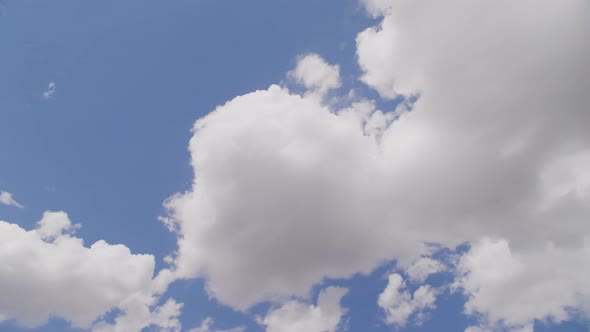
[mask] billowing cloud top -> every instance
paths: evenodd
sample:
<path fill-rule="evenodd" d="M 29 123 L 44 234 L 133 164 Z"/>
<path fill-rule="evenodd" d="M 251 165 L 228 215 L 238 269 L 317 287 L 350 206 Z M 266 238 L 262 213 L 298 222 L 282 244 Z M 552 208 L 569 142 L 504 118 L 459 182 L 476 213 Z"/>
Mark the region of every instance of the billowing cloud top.
<path fill-rule="evenodd" d="M 337 88 L 341 86 L 339 69 L 339 65 L 333 65 L 329 64 L 320 56 L 314 53 L 299 57 L 295 69 L 288 73 L 289 76 L 309 90 L 312 93 L 316 93 L 320 95 L 325 94 L 328 90 Z"/>
<path fill-rule="evenodd" d="M 27 231 L 15 224 L 0 221 L 0 261 L 2 265 L 0 272 L 0 320 L 14 319 L 21 325 L 32 327 L 45 323 L 53 315 L 71 322 L 74 327 L 91 328 L 94 322 L 99 320 L 95 327 L 98 331 L 138 331 L 149 325 L 157 325 L 163 327 L 177 327 L 178 305 L 169 301 L 162 308 L 156 307 L 153 313 L 149 310 L 156 305 L 152 283 L 155 262 L 152 255 L 139 255 L 131 254 L 129 249 L 122 245 L 110 245 L 101 240 L 88 247 L 84 247 L 83 240 L 70 235 L 75 229 L 66 213 L 62 212 L 45 212 L 36 229 Z M 103 315 L 116 308 L 122 311 L 114 325 L 99 321 Z"/>
<path fill-rule="evenodd" d="M 300 96 L 278 86 L 237 97 L 196 122 L 189 147 L 195 176 L 192 190 L 171 197 L 166 203 L 180 234 L 175 263 L 179 277 L 206 276 L 210 293 L 224 303 L 243 310 L 261 301 L 306 295 L 310 287 L 325 277 L 345 278 L 357 272 L 368 272 L 384 260 L 397 259 L 408 266 L 424 252 L 424 243 L 435 243 L 451 248 L 465 241 L 475 244 L 458 265 L 456 286 L 469 296 L 468 311 L 485 317 L 480 328 L 492 328 L 503 321 L 515 328 L 524 328 L 536 318 L 565 318 L 564 306 L 578 307 L 590 294 L 589 286 L 571 274 L 542 272 L 537 260 L 571 258 L 584 274 L 588 268 L 586 236 L 590 231 L 590 167 L 590 44 L 585 41 L 590 32 L 590 3 L 582 0 L 447 2 L 434 1 L 374 0 L 366 2 L 368 11 L 382 22 L 357 35 L 358 62 L 363 70 L 362 81 L 377 90 L 383 98 L 401 97 L 404 101 L 396 109 L 383 112 L 363 98 L 344 109 L 329 108 L 308 93 Z M 337 68 L 312 55 L 301 59 L 292 74 L 310 90 L 337 87 Z M 528 280 L 541 295 L 523 291 L 520 304 L 523 308 L 554 290 L 539 287 L 546 282 L 554 283 L 562 296 L 538 310 L 508 311 L 487 295 L 508 292 L 523 280 Z M 481 278 L 489 268 L 468 260 L 488 248 L 507 259 L 491 262 L 503 282 Z M 423 280 L 423 271 L 447 269 L 425 260 L 410 273 L 415 280 Z M 516 266 L 523 270 L 520 275 L 507 272 Z M 538 271 L 544 278 L 531 277 Z"/>

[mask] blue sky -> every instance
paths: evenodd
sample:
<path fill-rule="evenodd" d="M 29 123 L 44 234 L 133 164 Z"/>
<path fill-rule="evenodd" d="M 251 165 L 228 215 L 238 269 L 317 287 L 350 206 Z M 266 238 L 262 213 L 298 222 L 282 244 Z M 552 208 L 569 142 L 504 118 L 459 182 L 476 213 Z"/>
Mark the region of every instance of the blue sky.
<path fill-rule="evenodd" d="M 51 311 L 49 319 L 32 322 L 26 317 L 45 317 L 36 311 L 35 290 L 43 294 L 79 279 L 65 271 L 22 269 L 49 276 L 41 283 L 19 283 L 15 273 L 24 250 L 0 244 L 0 283 L 0 298 L 15 286 L 18 300 L 0 300 L 0 331 L 100 331 L 100 322 L 115 323 L 115 317 L 131 317 L 127 295 L 142 293 L 154 301 L 138 304 L 154 312 L 170 298 L 182 304 L 171 327 L 145 323 L 146 331 L 226 331 L 288 331 L 326 326 L 329 331 L 446 331 L 530 331 L 588 331 L 590 284 L 583 275 L 589 273 L 590 231 L 588 224 L 590 181 L 585 165 L 590 165 L 587 104 L 589 53 L 582 39 L 589 30 L 587 1 L 541 1 L 542 14 L 530 13 L 526 0 L 508 10 L 490 0 L 480 8 L 462 1 L 441 5 L 426 0 L 412 6 L 405 0 L 236 1 L 182 0 L 170 2 L 146 0 L 60 1 L 4 0 L 0 28 L 0 191 L 13 194 L 0 201 L 0 220 L 26 231 L 38 229 L 40 239 L 58 247 L 61 236 L 83 239 L 85 248 L 100 240 L 125 246 L 134 254 L 154 255 L 154 272 L 173 271 L 164 291 L 145 294 L 140 273 L 121 282 L 127 293 L 111 304 L 102 304 L 91 324 L 75 323 L 83 312 L 64 290 L 64 306 Z M 119 284 L 117 266 L 143 266 L 138 256 L 121 253 L 127 264 L 117 265 L 94 286 Z M 421 257 L 441 263 L 424 280 L 412 279 L 410 270 Z M 51 220 L 68 223 L 55 234 L 39 223 L 46 211 L 67 211 Z M 378 299 L 397 273 L 406 285 L 380 305 Z M 419 306 L 414 292 L 427 284 L 436 302 Z M 336 309 L 317 300 L 336 289 Z M 400 321 L 393 319 L 406 305 L 415 305 Z M 171 219 L 176 231 L 169 231 L 157 217 Z M 524 284 L 535 285 L 531 291 L 513 292 Z M 436 250 L 424 251 L 424 243 L 436 243 Z M 541 306 L 533 293 L 549 300 Z M 207 329 L 202 324 L 209 317 L 214 321 Z M 50 275 L 63 282 L 54 287 Z M 549 37 L 536 42 L 537 32 Z M 191 131 L 199 118 L 204 125 Z M 501 309 L 509 301 L 515 310 Z M 307 309 L 320 311 L 314 319 Z M 554 17 L 564 28 L 549 22 Z M 278 83 L 280 92 L 268 87 Z"/>

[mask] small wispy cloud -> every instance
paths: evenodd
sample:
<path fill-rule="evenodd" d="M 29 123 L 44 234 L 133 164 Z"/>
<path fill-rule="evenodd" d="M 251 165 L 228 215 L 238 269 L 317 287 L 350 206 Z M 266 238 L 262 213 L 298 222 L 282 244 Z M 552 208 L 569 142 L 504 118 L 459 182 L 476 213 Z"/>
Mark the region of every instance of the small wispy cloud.
<path fill-rule="evenodd" d="M 48 99 L 55 93 L 56 89 L 56 83 L 52 81 L 53 82 L 49 82 L 48 86 L 46 91 L 42 94 L 45 99 Z"/>
<path fill-rule="evenodd" d="M 2 191 L 0 193 L 0 204 L 1 204 L 9 206 L 14 206 L 19 208 L 23 208 L 24 206 L 22 205 L 14 199 L 13 200 L 12 193 L 8 192 Z"/>
<path fill-rule="evenodd" d="M 0 0 L 0 17 L 6 16 L 7 14 L 7 7 L 4 0 Z"/>

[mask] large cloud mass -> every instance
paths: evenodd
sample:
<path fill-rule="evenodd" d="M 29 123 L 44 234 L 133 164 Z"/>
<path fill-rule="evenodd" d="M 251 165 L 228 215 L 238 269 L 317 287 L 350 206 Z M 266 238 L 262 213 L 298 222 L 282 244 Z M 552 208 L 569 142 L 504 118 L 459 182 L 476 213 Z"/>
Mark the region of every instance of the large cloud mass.
<path fill-rule="evenodd" d="M 178 275 L 182 277 L 201 275 L 209 277 L 209 288 L 218 299 L 239 308 L 246 308 L 257 302 L 291 294 L 305 295 L 309 287 L 325 276 L 345 277 L 359 270 L 369 271 L 379 262 L 401 252 L 407 247 L 423 240 L 421 234 L 396 236 L 401 224 L 392 224 L 394 211 L 389 210 L 387 199 L 388 189 L 385 183 L 383 157 L 374 135 L 366 135 L 358 120 L 361 114 L 334 114 L 314 100 L 294 95 L 274 85 L 267 91 L 260 91 L 237 98 L 196 123 L 191 149 L 196 176 L 194 191 L 174 197 L 166 203 L 180 224 L 179 255 L 177 259 Z"/>
<path fill-rule="evenodd" d="M 583 308 L 590 295 L 590 283 L 584 277 L 590 268 L 584 239 L 590 231 L 590 111 L 590 44 L 585 41 L 590 31 L 590 4 L 586 1 L 487 1 L 481 2 L 393 1 L 369 0 L 366 5 L 372 14 L 383 19 L 379 26 L 362 32 L 357 38 L 359 63 L 366 72 L 362 79 L 385 97 L 419 95 L 412 114 L 391 127 L 408 125 L 416 132 L 427 133 L 415 155 L 415 167 L 408 171 L 417 187 L 428 187 L 414 197 L 427 204 L 433 219 L 449 227 L 449 232 L 439 239 L 443 242 L 455 232 L 469 241 L 488 236 L 500 238 L 497 242 L 483 239 L 460 261 L 458 283 L 469 297 L 465 312 L 483 314 L 483 327 L 495 330 L 501 322 L 508 329 L 532 329 L 532 320 L 551 318 L 558 322 L 571 316 L 565 308 Z M 515 299 L 508 306 L 501 299 Z"/>
<path fill-rule="evenodd" d="M 590 60 L 590 2 L 582 0 L 501 1 L 367 0 L 368 11 L 382 22 L 357 35 L 358 61 L 364 72 L 362 80 L 386 98 L 400 97 L 406 100 L 393 112 L 378 112 L 371 101 L 361 100 L 344 109 L 329 108 L 315 98 L 291 94 L 287 89 L 276 86 L 235 98 L 196 122 L 189 147 L 195 176 L 192 190 L 171 197 L 166 204 L 179 230 L 176 275 L 182 278 L 205 276 L 210 293 L 224 303 L 244 310 L 257 302 L 307 294 L 309 287 L 327 277 L 340 278 L 371 269 L 386 259 L 412 260 L 420 255 L 423 243 L 433 242 L 452 247 L 460 243 L 490 237 L 511 245 L 505 261 L 512 265 L 511 254 L 525 272 L 499 285 L 480 277 L 481 266 L 462 261 L 458 283 L 469 296 L 468 311 L 489 315 L 490 324 L 503 319 L 517 326 L 548 315 L 564 319 L 562 307 L 577 305 L 572 296 L 589 297 L 588 281 L 569 282 L 571 275 L 553 273 L 548 276 L 566 295 L 543 308 L 516 316 L 495 308 L 499 303 L 486 295 L 508 292 L 523 279 L 542 285 L 548 280 L 534 276 L 544 272 L 537 261 L 557 250 L 586 272 L 589 264 L 584 249 L 584 235 L 589 234 L 590 196 Z M 524 291 L 521 306 L 536 304 L 536 298 Z M 478 246 L 467 255 L 477 255 Z"/>

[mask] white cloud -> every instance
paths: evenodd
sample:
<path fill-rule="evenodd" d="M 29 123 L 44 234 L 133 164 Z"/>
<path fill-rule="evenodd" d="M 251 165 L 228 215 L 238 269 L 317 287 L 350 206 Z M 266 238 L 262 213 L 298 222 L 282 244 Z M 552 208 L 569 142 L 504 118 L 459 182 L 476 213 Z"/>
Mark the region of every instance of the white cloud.
<path fill-rule="evenodd" d="M 386 323 L 390 325 L 401 327 L 405 326 L 412 315 L 415 315 L 415 321 L 417 325 L 421 324 L 422 320 L 428 309 L 433 309 L 437 306 L 435 304 L 437 291 L 428 285 L 421 286 L 412 294 L 408 291 L 405 283 L 402 277 L 398 274 L 391 274 L 388 279 L 388 283 L 385 289 L 378 297 L 378 306 L 383 309 L 386 315 Z"/>
<path fill-rule="evenodd" d="M 47 213 L 35 230 L 27 231 L 12 223 L 0 222 L 0 258 L 5 268 L 0 271 L 0 319 L 14 319 L 26 326 L 40 325 L 51 315 L 59 316 L 78 326 L 110 331 L 137 329 L 154 323 L 172 331 L 179 329 L 178 317 L 181 305 L 172 300 L 158 306 L 158 297 L 175 278 L 206 277 L 208 292 L 222 302 L 242 311 L 261 301 L 283 301 L 293 296 L 307 297 L 310 287 L 327 277 L 345 278 L 359 272 L 368 272 L 385 260 L 398 259 L 412 281 L 419 282 L 443 268 L 429 260 L 419 260 L 424 243 L 434 242 L 450 247 L 469 240 L 474 246 L 459 260 L 456 285 L 468 296 L 465 312 L 483 317 L 481 325 L 470 330 L 493 330 L 500 324 L 513 330 L 530 330 L 534 319 L 568 320 L 567 306 L 588 311 L 589 282 L 590 148 L 590 43 L 590 6 L 586 0 L 497 0 L 443 2 L 435 0 L 366 0 L 367 10 L 381 22 L 357 35 L 357 56 L 363 72 L 361 80 L 387 98 L 417 96 L 417 102 L 400 105 L 394 113 L 377 110 L 374 103 L 364 99 L 344 110 L 325 106 L 317 97 L 340 86 L 339 68 L 314 54 L 301 57 L 289 76 L 309 90 L 301 97 L 277 86 L 237 97 L 197 122 L 189 145 L 195 177 L 192 189 L 171 197 L 166 203 L 171 215 L 162 219 L 171 230 L 178 233 L 178 253 L 173 259 L 174 271 L 164 270 L 153 280 L 154 264 L 152 255 L 132 255 L 127 247 L 99 241 L 89 247 L 71 234 L 75 229 L 65 214 Z M 270 331 L 293 327 L 334 330 L 344 312 L 338 303 L 344 291 L 328 288 L 315 307 L 291 300 L 269 313 L 263 321 Z M 425 285 L 410 295 L 399 275 L 393 274 L 379 300 L 390 324 L 404 325 L 414 312 L 433 307 L 436 291 Z M 111 324 L 94 321 L 115 307 L 125 312 Z M 1 192 L 0 203 L 21 207 L 9 193 Z M 42 97 L 51 98 L 57 86 L 51 81 Z"/>
<path fill-rule="evenodd" d="M 19 208 L 23 208 L 23 206 L 12 197 L 12 193 L 4 191 L 0 191 L 0 204 L 3 204 L 9 206 L 14 206 Z"/>
<path fill-rule="evenodd" d="M 36 231 L 41 239 L 45 241 L 50 242 L 55 240 L 65 234 L 72 234 L 79 225 L 72 225 L 71 221 L 66 213 L 62 211 L 56 212 L 50 212 L 48 211 L 43 214 L 42 220 L 38 221 Z"/>
<path fill-rule="evenodd" d="M 448 181 L 433 181 L 428 185 L 429 191 L 441 189 L 449 196 L 424 194 L 422 198 L 433 210 L 442 209 L 433 216 L 452 231 L 464 233 L 465 240 L 478 240 L 469 234 L 475 229 L 483 236 L 500 236 L 500 241 L 482 240 L 461 260 L 460 271 L 466 274 L 460 281 L 470 298 L 466 305 L 466 313 L 482 313 L 487 320 L 482 328 L 495 331 L 501 320 L 512 330 L 532 331 L 532 320 L 551 318 L 558 321 L 569 318 L 564 307 L 581 308 L 580 301 L 589 295 L 590 282 L 579 277 L 589 273 L 590 266 L 583 239 L 589 233 L 590 193 L 590 114 L 585 111 L 590 100 L 587 93 L 590 88 L 590 48 L 584 40 L 590 31 L 590 14 L 588 2 L 575 0 L 454 2 L 422 1 L 368 0 L 368 9 L 374 15 L 384 17 L 379 27 L 368 29 L 357 36 L 359 62 L 365 71 L 363 80 L 385 97 L 420 94 L 412 113 L 412 127 L 430 132 L 418 152 L 435 158 L 416 157 L 416 164 L 431 162 Z M 460 229 L 446 220 L 450 212 L 464 210 Z M 421 177 L 419 170 L 407 173 Z M 466 206 L 460 209 L 453 201 Z"/>
<path fill-rule="evenodd" d="M 447 267 L 439 261 L 433 259 L 429 257 L 421 257 L 421 258 L 412 263 L 405 271 L 411 281 L 419 283 L 423 283 L 431 274 L 442 272 L 447 270 Z"/>
<path fill-rule="evenodd" d="M 165 203 L 180 232 L 176 272 L 180 278 L 208 276 L 208 291 L 222 302 L 243 310 L 260 301 L 284 299 L 293 294 L 305 297 L 310 287 L 325 276 L 346 277 L 360 270 L 368 272 L 381 261 L 420 243 L 407 234 L 400 236 L 397 231 L 401 224 L 390 223 L 393 211 L 382 203 L 388 193 L 387 178 L 382 178 L 384 164 L 375 137 L 363 129 L 362 120 L 371 114 L 351 116 L 349 112 L 341 116 L 332 113 L 316 99 L 292 95 L 277 86 L 272 86 L 269 90 L 255 92 L 235 99 L 196 123 L 190 147 L 196 178 L 192 192 L 174 196 Z M 407 252 L 415 252 L 417 248 L 413 247 Z"/>
<path fill-rule="evenodd" d="M 280 307 L 268 313 L 261 323 L 266 326 L 266 332 L 298 332 L 302 331 L 311 332 L 334 332 L 338 328 L 341 318 L 346 312 L 340 305 L 341 298 L 346 294 L 347 289 L 336 287 L 329 287 L 321 292 L 318 298 L 317 305 L 309 305 L 296 301 L 290 301 L 284 304 Z"/>
<path fill-rule="evenodd" d="M 590 45 L 585 41 L 590 33 L 590 11 L 586 0 L 456 1 L 450 3 L 431 0 L 377 0 L 370 3 L 371 14 L 381 18 L 380 24 L 359 34 L 357 40 L 359 62 L 364 71 L 363 80 L 385 98 L 419 96 L 417 102 L 401 104 L 394 113 L 377 111 L 373 103 L 364 99 L 344 110 L 327 107 L 311 94 L 298 96 L 276 86 L 237 97 L 196 122 L 189 148 L 195 177 L 191 190 L 171 197 L 165 204 L 170 209 L 169 226 L 179 233 L 175 270 L 179 278 L 206 277 L 208 292 L 223 303 L 244 310 L 259 302 L 288 299 L 291 295 L 306 297 L 311 286 L 326 278 L 345 278 L 357 272 L 368 272 L 385 260 L 398 259 L 403 267 L 421 256 L 423 243 L 438 243 L 446 247 L 488 236 L 507 239 L 514 254 L 537 252 L 544 257 L 547 243 L 581 252 L 584 234 L 590 234 L 590 209 L 587 158 L 590 145 L 590 93 Z M 578 260 L 574 264 L 587 268 L 588 260 Z M 420 272 L 412 273 L 418 281 L 424 277 Z M 481 311 L 494 311 L 484 306 Z"/>
<path fill-rule="evenodd" d="M 56 83 L 54 82 L 49 82 L 48 86 L 46 91 L 42 93 L 42 96 L 46 99 L 48 99 L 52 97 L 56 90 Z"/>
<path fill-rule="evenodd" d="M 110 324 L 103 321 L 96 324 L 92 329 L 93 332 L 117 332 L 140 331 L 149 326 L 157 326 L 159 332 L 179 332 L 181 328 L 179 317 L 181 313 L 182 304 L 177 303 L 174 299 L 168 299 L 165 303 L 160 306 L 149 304 L 154 302 L 154 298 L 140 296 L 126 301 L 121 306 L 125 313 L 116 318 L 114 323 Z"/>
<path fill-rule="evenodd" d="M 168 314 L 173 304 L 168 303 L 159 308 L 155 304 L 156 299 L 152 290 L 152 277 L 154 270 L 154 256 L 132 254 L 127 247 L 120 245 L 111 245 L 101 240 L 88 247 L 84 246 L 83 240 L 70 235 L 75 229 L 65 212 L 45 212 L 36 229 L 28 231 L 14 224 L 0 220 L 0 260 L 2 264 L 0 271 L 0 316 L 5 320 L 14 319 L 20 325 L 31 327 L 42 325 L 51 317 L 56 316 L 71 322 L 74 327 L 88 328 L 104 314 L 116 308 L 123 311 L 123 316 L 134 315 L 139 309 L 145 317 L 152 315 L 150 309 L 154 310 L 153 314 L 162 319 L 148 321 L 148 324 L 157 324 L 163 327 L 173 314 Z M 113 331 L 130 331 L 125 329 L 115 329 Z M 134 327 L 140 320 L 136 317 Z"/>
<path fill-rule="evenodd" d="M 235 328 L 220 330 L 222 329 L 216 329 L 212 328 L 213 323 L 214 325 L 214 321 L 210 316 L 202 321 L 200 326 L 196 328 L 191 329 L 189 332 L 242 332 L 246 329 L 243 327 L 235 327 Z"/>
<path fill-rule="evenodd" d="M 570 315 L 565 308 L 578 308 L 581 304 L 590 300 L 590 283 L 588 279 L 590 272 L 590 235 L 582 246 L 557 247 L 549 242 L 543 249 L 514 252 L 506 239 L 494 240 L 485 238 L 477 242 L 460 260 L 457 270 L 458 274 L 456 286 L 461 288 L 468 297 L 465 307 L 467 314 L 477 314 L 483 317 L 483 326 L 490 330 L 497 330 L 497 326 L 503 325 L 511 331 L 532 331 L 533 319 L 543 320 L 550 319 L 556 322 L 570 319 Z"/>
<path fill-rule="evenodd" d="M 313 53 L 298 57 L 295 69 L 289 72 L 288 76 L 292 78 L 297 82 L 301 84 L 311 92 L 323 96 L 328 91 L 340 87 L 341 83 L 340 80 L 339 65 L 331 65 L 324 60 L 323 58 L 316 54 Z"/>

